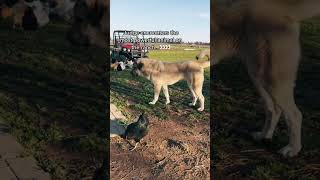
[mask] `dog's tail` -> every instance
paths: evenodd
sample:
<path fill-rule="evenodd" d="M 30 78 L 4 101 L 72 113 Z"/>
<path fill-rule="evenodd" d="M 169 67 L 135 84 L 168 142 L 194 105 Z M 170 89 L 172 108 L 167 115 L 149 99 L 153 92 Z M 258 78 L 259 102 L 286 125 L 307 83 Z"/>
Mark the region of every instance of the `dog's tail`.
<path fill-rule="evenodd" d="M 320 1 L 318 0 L 253 0 L 254 3 L 251 3 L 255 6 L 251 9 L 253 9 L 259 14 L 261 14 L 261 12 L 265 12 L 265 14 L 276 15 L 276 14 L 289 18 L 294 21 L 300 21 L 320 15 Z"/>

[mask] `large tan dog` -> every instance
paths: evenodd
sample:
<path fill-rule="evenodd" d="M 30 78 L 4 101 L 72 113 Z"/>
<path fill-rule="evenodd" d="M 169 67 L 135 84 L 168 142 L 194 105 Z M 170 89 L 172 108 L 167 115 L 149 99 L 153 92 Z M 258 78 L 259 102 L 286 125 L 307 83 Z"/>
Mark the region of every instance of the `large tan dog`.
<path fill-rule="evenodd" d="M 198 98 L 200 102 L 200 106 L 197 111 L 204 111 L 204 103 L 205 99 L 202 93 L 203 84 L 204 80 L 204 68 L 209 67 L 210 65 L 210 61 L 190 61 L 171 63 L 154 60 L 150 59 L 142 58 L 137 61 L 133 68 L 132 74 L 144 77 L 153 82 L 154 88 L 154 99 L 148 104 L 155 104 L 158 100 L 161 89 L 161 87 L 166 98 L 166 104 L 170 103 L 169 93 L 168 90 L 168 86 L 176 83 L 181 80 L 186 80 L 193 97 L 193 101 L 188 105 L 195 106 Z"/>
<path fill-rule="evenodd" d="M 264 101 L 266 117 L 265 124 L 262 131 L 254 133 L 253 137 L 257 139 L 271 139 L 279 120 L 281 114 L 283 114 L 289 130 L 289 144 L 280 150 L 281 155 L 291 157 L 297 155 L 301 149 L 301 131 L 302 115 L 295 103 L 294 96 L 294 88 L 300 56 L 300 48 L 299 37 L 300 21 L 320 14 L 320 0 L 216 0 L 212 5 L 212 17 L 211 26 L 213 30 L 211 34 L 213 41 L 212 47 L 213 51 L 211 58 L 215 64 L 226 57 L 235 56 L 241 58 L 248 70 L 249 75 Z"/>

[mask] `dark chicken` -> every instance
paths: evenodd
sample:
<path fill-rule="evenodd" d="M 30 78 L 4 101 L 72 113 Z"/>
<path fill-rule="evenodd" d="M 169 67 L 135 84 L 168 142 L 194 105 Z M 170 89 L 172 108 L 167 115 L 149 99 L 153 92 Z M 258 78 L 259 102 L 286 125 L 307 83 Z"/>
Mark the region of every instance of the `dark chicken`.
<path fill-rule="evenodd" d="M 141 114 L 136 122 L 129 124 L 125 132 L 124 137 L 127 139 L 132 139 L 136 142 L 133 149 L 130 150 L 133 151 L 137 146 L 137 145 L 143 137 L 147 135 L 148 131 L 148 129 L 149 121 L 147 117 L 144 113 L 142 114 Z M 130 145 L 132 144 L 130 143 L 129 143 Z"/>

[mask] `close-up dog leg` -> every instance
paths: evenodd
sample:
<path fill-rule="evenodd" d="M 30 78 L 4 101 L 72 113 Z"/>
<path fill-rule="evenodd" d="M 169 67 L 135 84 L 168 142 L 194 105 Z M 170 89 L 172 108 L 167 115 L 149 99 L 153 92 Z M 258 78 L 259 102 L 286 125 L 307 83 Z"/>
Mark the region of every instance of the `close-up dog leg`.
<path fill-rule="evenodd" d="M 169 94 L 168 87 L 167 85 L 163 85 L 162 88 L 163 88 L 163 92 L 165 96 L 166 100 L 166 104 L 169 104 L 170 102 L 170 98 Z"/>
<path fill-rule="evenodd" d="M 210 57 L 211 93 L 212 98 L 210 106 L 212 123 L 211 130 L 211 142 L 214 153 L 211 159 L 212 165 L 213 179 L 274 179 L 318 179 L 320 170 L 308 167 L 316 162 L 320 162 L 320 141 L 318 141 L 320 123 L 319 119 L 320 95 L 320 62 L 320 0 L 212 0 L 211 4 L 210 23 L 210 48 L 213 53 Z M 201 59 L 200 52 L 195 59 Z M 300 172 L 295 175 L 287 172 Z M 236 69 L 240 63 L 244 66 Z M 280 171 L 279 167 L 284 167 Z M 243 168 L 247 172 L 242 172 Z"/>
<path fill-rule="evenodd" d="M 292 29 L 288 30 L 288 32 L 280 34 L 272 39 L 271 44 L 272 49 L 274 53 L 273 53 L 271 61 L 273 67 L 270 71 L 272 76 L 271 81 L 271 89 L 270 87 L 271 94 L 274 100 L 275 104 L 279 105 L 284 114 L 286 123 L 288 127 L 289 139 L 289 144 L 279 151 L 283 156 L 287 156 L 291 157 L 297 155 L 301 149 L 301 131 L 302 115 L 295 103 L 294 94 L 294 90 L 297 71 L 299 64 L 300 53 L 299 40 L 299 30 L 298 26 L 292 26 Z M 284 45 L 283 42 L 288 42 Z"/>
<path fill-rule="evenodd" d="M 161 89 L 161 85 L 159 84 L 154 83 L 154 97 L 153 101 L 152 101 L 148 103 L 154 105 L 158 100 Z"/>

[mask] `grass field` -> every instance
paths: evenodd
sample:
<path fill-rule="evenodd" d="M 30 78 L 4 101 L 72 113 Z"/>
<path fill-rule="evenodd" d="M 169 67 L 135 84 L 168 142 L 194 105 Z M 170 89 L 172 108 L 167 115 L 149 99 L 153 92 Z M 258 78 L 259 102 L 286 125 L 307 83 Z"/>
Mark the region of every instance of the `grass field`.
<path fill-rule="evenodd" d="M 105 81 L 106 75 L 101 67 L 106 61 L 106 53 L 104 49 L 75 47 L 64 39 L 69 26 L 61 23 L 51 23 L 47 26 L 35 32 L 26 32 L 12 29 L 11 25 L 0 21 L 0 119 L 9 125 L 11 133 L 16 136 L 26 149 L 25 153 L 34 155 L 42 168 L 50 173 L 54 179 L 80 179 L 92 177 L 95 167 L 99 165 L 107 151 L 106 142 L 108 135 L 106 130 L 107 124 L 104 106 Z"/>
<path fill-rule="evenodd" d="M 264 112 L 261 101 L 247 75 L 245 67 L 237 60 L 226 61 L 213 69 L 215 76 L 215 82 L 213 88 L 212 106 L 216 128 L 211 130 L 215 136 L 211 141 L 214 151 L 213 162 L 214 160 L 216 174 L 218 179 L 232 178 L 237 179 L 316 179 L 320 177 L 320 114 L 319 110 L 320 104 L 320 52 L 320 20 L 314 20 L 303 24 L 301 39 L 302 43 L 303 56 L 299 70 L 295 93 L 296 99 L 296 103 L 303 113 L 302 136 L 303 149 L 299 156 L 291 159 L 284 159 L 276 152 L 288 143 L 287 128 L 282 118 L 273 138 L 272 142 L 256 143 L 245 133 L 240 133 L 244 130 L 254 131 L 262 128 L 264 120 Z"/>
<path fill-rule="evenodd" d="M 151 82 L 141 77 L 132 77 L 129 70 L 118 72 L 114 71 L 110 73 L 111 88 L 111 102 L 116 104 L 129 119 L 133 118 L 143 111 L 147 112 L 162 120 L 169 119 L 172 113 L 176 113 L 181 115 L 181 117 L 191 121 L 196 120 L 209 120 L 209 109 L 210 99 L 209 95 L 210 85 L 208 68 L 205 72 L 205 79 L 203 91 L 205 98 L 205 113 L 198 113 L 195 108 L 191 109 L 187 104 L 192 101 L 192 97 L 186 83 L 182 81 L 169 87 L 169 91 L 171 103 L 168 105 L 164 104 L 165 99 L 163 93 L 161 92 L 159 100 L 156 105 L 151 105 L 147 104 L 153 99 L 153 86 Z M 176 45 L 170 50 L 150 50 L 149 58 L 155 59 L 168 62 L 173 62 L 189 60 L 195 60 L 195 56 L 199 53 L 200 49 L 193 51 L 185 51 L 183 46 Z"/>

